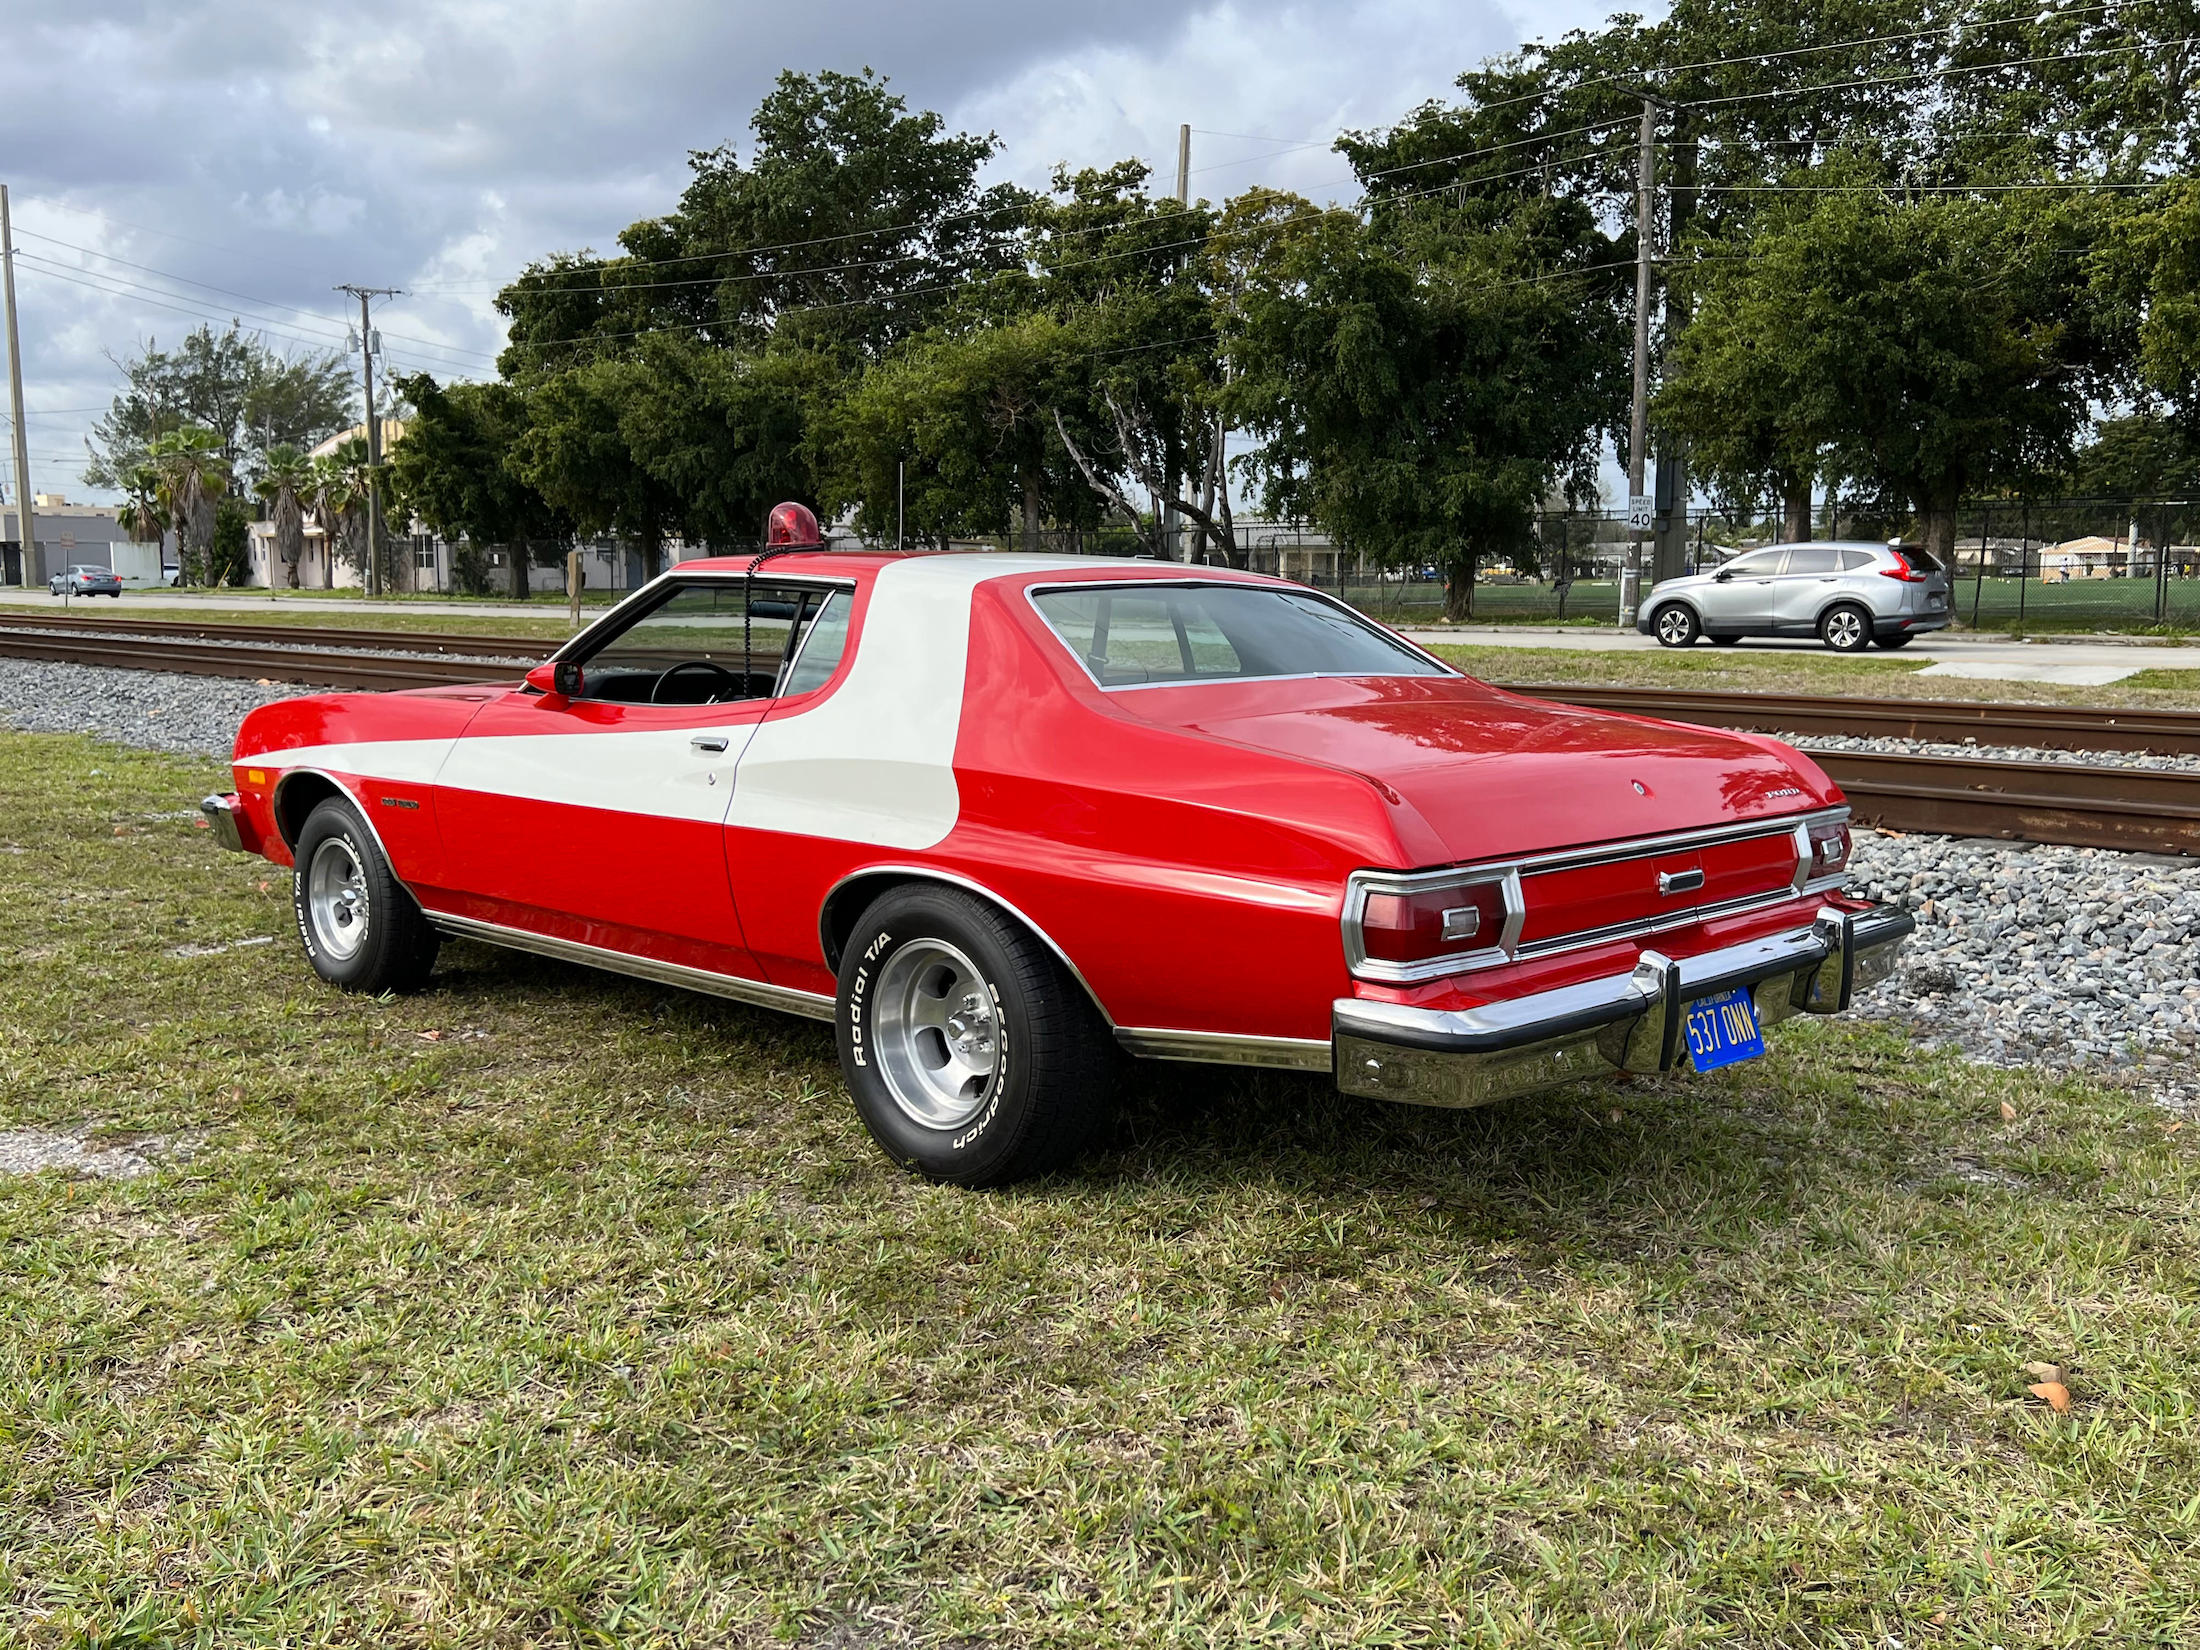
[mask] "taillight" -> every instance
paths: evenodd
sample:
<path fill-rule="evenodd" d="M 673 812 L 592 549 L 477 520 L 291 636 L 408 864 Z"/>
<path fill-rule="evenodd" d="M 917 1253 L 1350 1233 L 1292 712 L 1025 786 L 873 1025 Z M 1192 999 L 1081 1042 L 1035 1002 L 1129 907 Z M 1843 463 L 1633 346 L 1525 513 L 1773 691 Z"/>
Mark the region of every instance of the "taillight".
<path fill-rule="evenodd" d="M 1908 583 L 1926 582 L 1928 575 L 1914 568 L 1901 551 L 1890 547 L 1889 552 L 1895 563 L 1894 567 L 1882 567 L 1877 570 L 1882 576 Z"/>
<path fill-rule="evenodd" d="M 1516 874 L 1474 875 L 1359 873 L 1350 881 L 1344 915 L 1346 950 L 1352 971 L 1364 978 L 1392 981 L 1423 979 L 1504 961 L 1515 942 L 1522 906 Z"/>
<path fill-rule="evenodd" d="M 1813 881 L 1842 873 L 1848 868 L 1853 845 L 1850 829 L 1846 820 L 1831 820 L 1812 825 L 1809 830 L 1810 858 L 1808 878 Z"/>

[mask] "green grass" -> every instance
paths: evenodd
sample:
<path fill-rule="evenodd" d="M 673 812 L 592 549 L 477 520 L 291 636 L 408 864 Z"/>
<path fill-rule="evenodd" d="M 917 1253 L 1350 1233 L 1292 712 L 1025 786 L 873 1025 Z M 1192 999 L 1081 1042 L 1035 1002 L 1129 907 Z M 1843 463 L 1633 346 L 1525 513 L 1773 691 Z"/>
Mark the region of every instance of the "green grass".
<path fill-rule="evenodd" d="M 1683 689 L 2171 708 L 2200 708 L 2200 671 L 2148 670 L 2104 688 L 1919 675 L 1933 660 L 1870 654 L 1855 659 L 1816 651 L 1738 647 L 1603 653 L 1572 649 L 1433 644 L 1430 652 L 1488 681 L 1511 684 L 1605 683 Z"/>
<path fill-rule="evenodd" d="M 561 641 L 573 634 L 563 601 L 535 603 L 539 612 L 531 613 L 515 605 L 511 611 L 492 614 L 447 614 L 432 612 L 397 612 L 370 610 L 349 613 L 290 608 L 272 604 L 266 608 L 198 608 L 165 602 L 124 609 L 117 617 L 231 625 L 262 625 L 271 628 L 328 628 L 422 634 L 496 635 Z M 104 618 L 109 610 L 79 606 L 75 610 L 75 616 Z"/>
<path fill-rule="evenodd" d="M 1708 1079 L 1587 1088 L 1459 1115 L 1342 1099 L 1319 1080 L 1178 1068 L 1139 1075 L 1108 1147 L 1074 1173 L 998 1196 L 934 1188 L 890 1168 L 852 1117 L 823 1028 L 506 953 L 454 944 L 426 995 L 361 1001 L 319 987 L 295 952 L 284 880 L 180 819 L 219 770 L 54 736 L 0 735 L 1 1125 L 188 1137 L 193 1150 L 132 1182 L 0 1177 L 0 1628 L 20 1645 L 1137 1645 L 2183 1645 L 2199 1636 L 2200 1172 L 2189 1131 L 2120 1091 L 1962 1065 L 1886 1030 L 1811 1022 L 1780 1029 L 1771 1058 Z M 2025 1394 L 2027 1361 L 2065 1365 L 2075 1406 L 2061 1418 Z M 277 944 L 178 956 L 260 935 Z"/>

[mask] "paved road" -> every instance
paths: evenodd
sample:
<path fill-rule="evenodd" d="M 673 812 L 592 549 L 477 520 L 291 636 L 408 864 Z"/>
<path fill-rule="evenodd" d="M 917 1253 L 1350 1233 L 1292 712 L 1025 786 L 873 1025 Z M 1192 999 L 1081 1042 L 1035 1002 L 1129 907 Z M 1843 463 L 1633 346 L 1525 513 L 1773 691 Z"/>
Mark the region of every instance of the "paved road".
<path fill-rule="evenodd" d="M 2062 683 L 2066 685 L 2104 685 L 2148 669 L 2200 670 L 2200 646 L 2130 642 L 2096 637 L 2025 641 L 1997 636 L 1957 635 L 1943 632 L 1920 637 L 1898 656 L 1905 660 L 1932 660 L 1921 675 Z M 1598 628 L 1458 625 L 1407 629 L 1403 633 L 1418 642 L 1595 652 L 1660 652 L 1655 640 L 1630 630 Z M 1743 653 L 1795 653 L 1822 656 L 1825 651 L 1815 640 L 1750 640 L 1736 644 Z M 1877 649 L 1865 657 L 1896 658 Z M 1712 652 L 1709 643 L 1698 643 L 1699 651 Z"/>

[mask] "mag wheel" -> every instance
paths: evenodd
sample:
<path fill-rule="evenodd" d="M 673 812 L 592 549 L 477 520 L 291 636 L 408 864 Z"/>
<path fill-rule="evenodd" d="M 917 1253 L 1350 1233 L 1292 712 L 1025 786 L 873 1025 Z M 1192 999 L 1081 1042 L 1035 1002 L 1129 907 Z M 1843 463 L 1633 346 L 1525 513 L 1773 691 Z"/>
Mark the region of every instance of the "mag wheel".
<path fill-rule="evenodd" d="M 322 979 L 345 990 L 372 994 L 413 988 L 427 979 L 441 940 L 392 871 L 385 856 L 352 807 L 333 798 L 320 803 L 309 816 L 294 848 L 293 907 L 308 960 Z"/>
<path fill-rule="evenodd" d="M 836 1019 L 842 1067 L 865 1126 L 891 1157 L 934 1178 L 972 1187 L 1004 1184 L 1061 1166 L 1091 1139 L 1107 1118 L 1113 1050 L 1106 1029 L 1081 986 L 1054 955 L 998 910 L 957 889 L 915 884 L 891 891 L 868 907 L 850 939 L 841 963 Z"/>
<path fill-rule="evenodd" d="M 1863 608 L 1843 603 L 1831 609 L 1820 619 L 1818 630 L 1820 638 L 1827 647 L 1838 652 L 1861 652 L 1871 641 L 1871 619 Z"/>
<path fill-rule="evenodd" d="M 1694 643 L 1701 631 L 1693 611 L 1683 604 L 1676 602 L 1661 609 L 1654 618 L 1653 627 L 1657 640 L 1666 647 L 1685 647 Z"/>

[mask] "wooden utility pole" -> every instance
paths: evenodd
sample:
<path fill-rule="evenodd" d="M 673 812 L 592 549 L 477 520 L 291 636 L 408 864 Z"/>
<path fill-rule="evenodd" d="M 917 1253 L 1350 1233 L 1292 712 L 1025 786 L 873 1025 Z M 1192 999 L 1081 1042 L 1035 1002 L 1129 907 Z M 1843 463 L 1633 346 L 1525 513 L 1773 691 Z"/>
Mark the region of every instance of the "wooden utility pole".
<path fill-rule="evenodd" d="M 375 339 L 370 320 L 370 300 L 374 297 L 395 297 L 402 289 L 371 289 L 343 283 L 336 288 L 357 297 L 360 307 L 360 335 L 364 412 L 369 464 L 369 483 L 367 491 L 368 530 L 364 584 L 368 597 L 380 596 L 382 526 L 380 508 L 381 439 L 374 395 L 373 362 Z M 524 558 L 524 545 L 516 552 Z"/>
<path fill-rule="evenodd" d="M 4 303 L 9 361 L 14 464 L 21 575 L 25 587 L 31 584 L 36 544 L 23 389 L 11 227 L 6 186 L 0 184 L 0 265 L 4 265 Z"/>
<path fill-rule="evenodd" d="M 1179 513 L 1174 502 L 1180 479 L 1172 470 L 1166 477 L 1169 499 L 1163 511 L 1164 542 L 1169 560 L 1189 559 L 1179 544 L 1181 529 Z M 1188 208 L 1191 140 L 1191 127 L 1186 123 L 1180 126 L 1178 147 L 1175 198 L 1180 208 Z"/>
<path fill-rule="evenodd" d="M 1629 505 L 1630 549 L 1621 581 L 1618 622 L 1622 628 L 1634 625 L 1639 598 L 1644 533 L 1650 524 L 1650 502 L 1645 493 L 1649 335 L 1649 317 L 1655 238 L 1654 211 L 1656 102 L 1645 96 L 1640 124 L 1636 221 L 1638 244 L 1634 325 L 1633 385 L 1629 459 Z"/>

